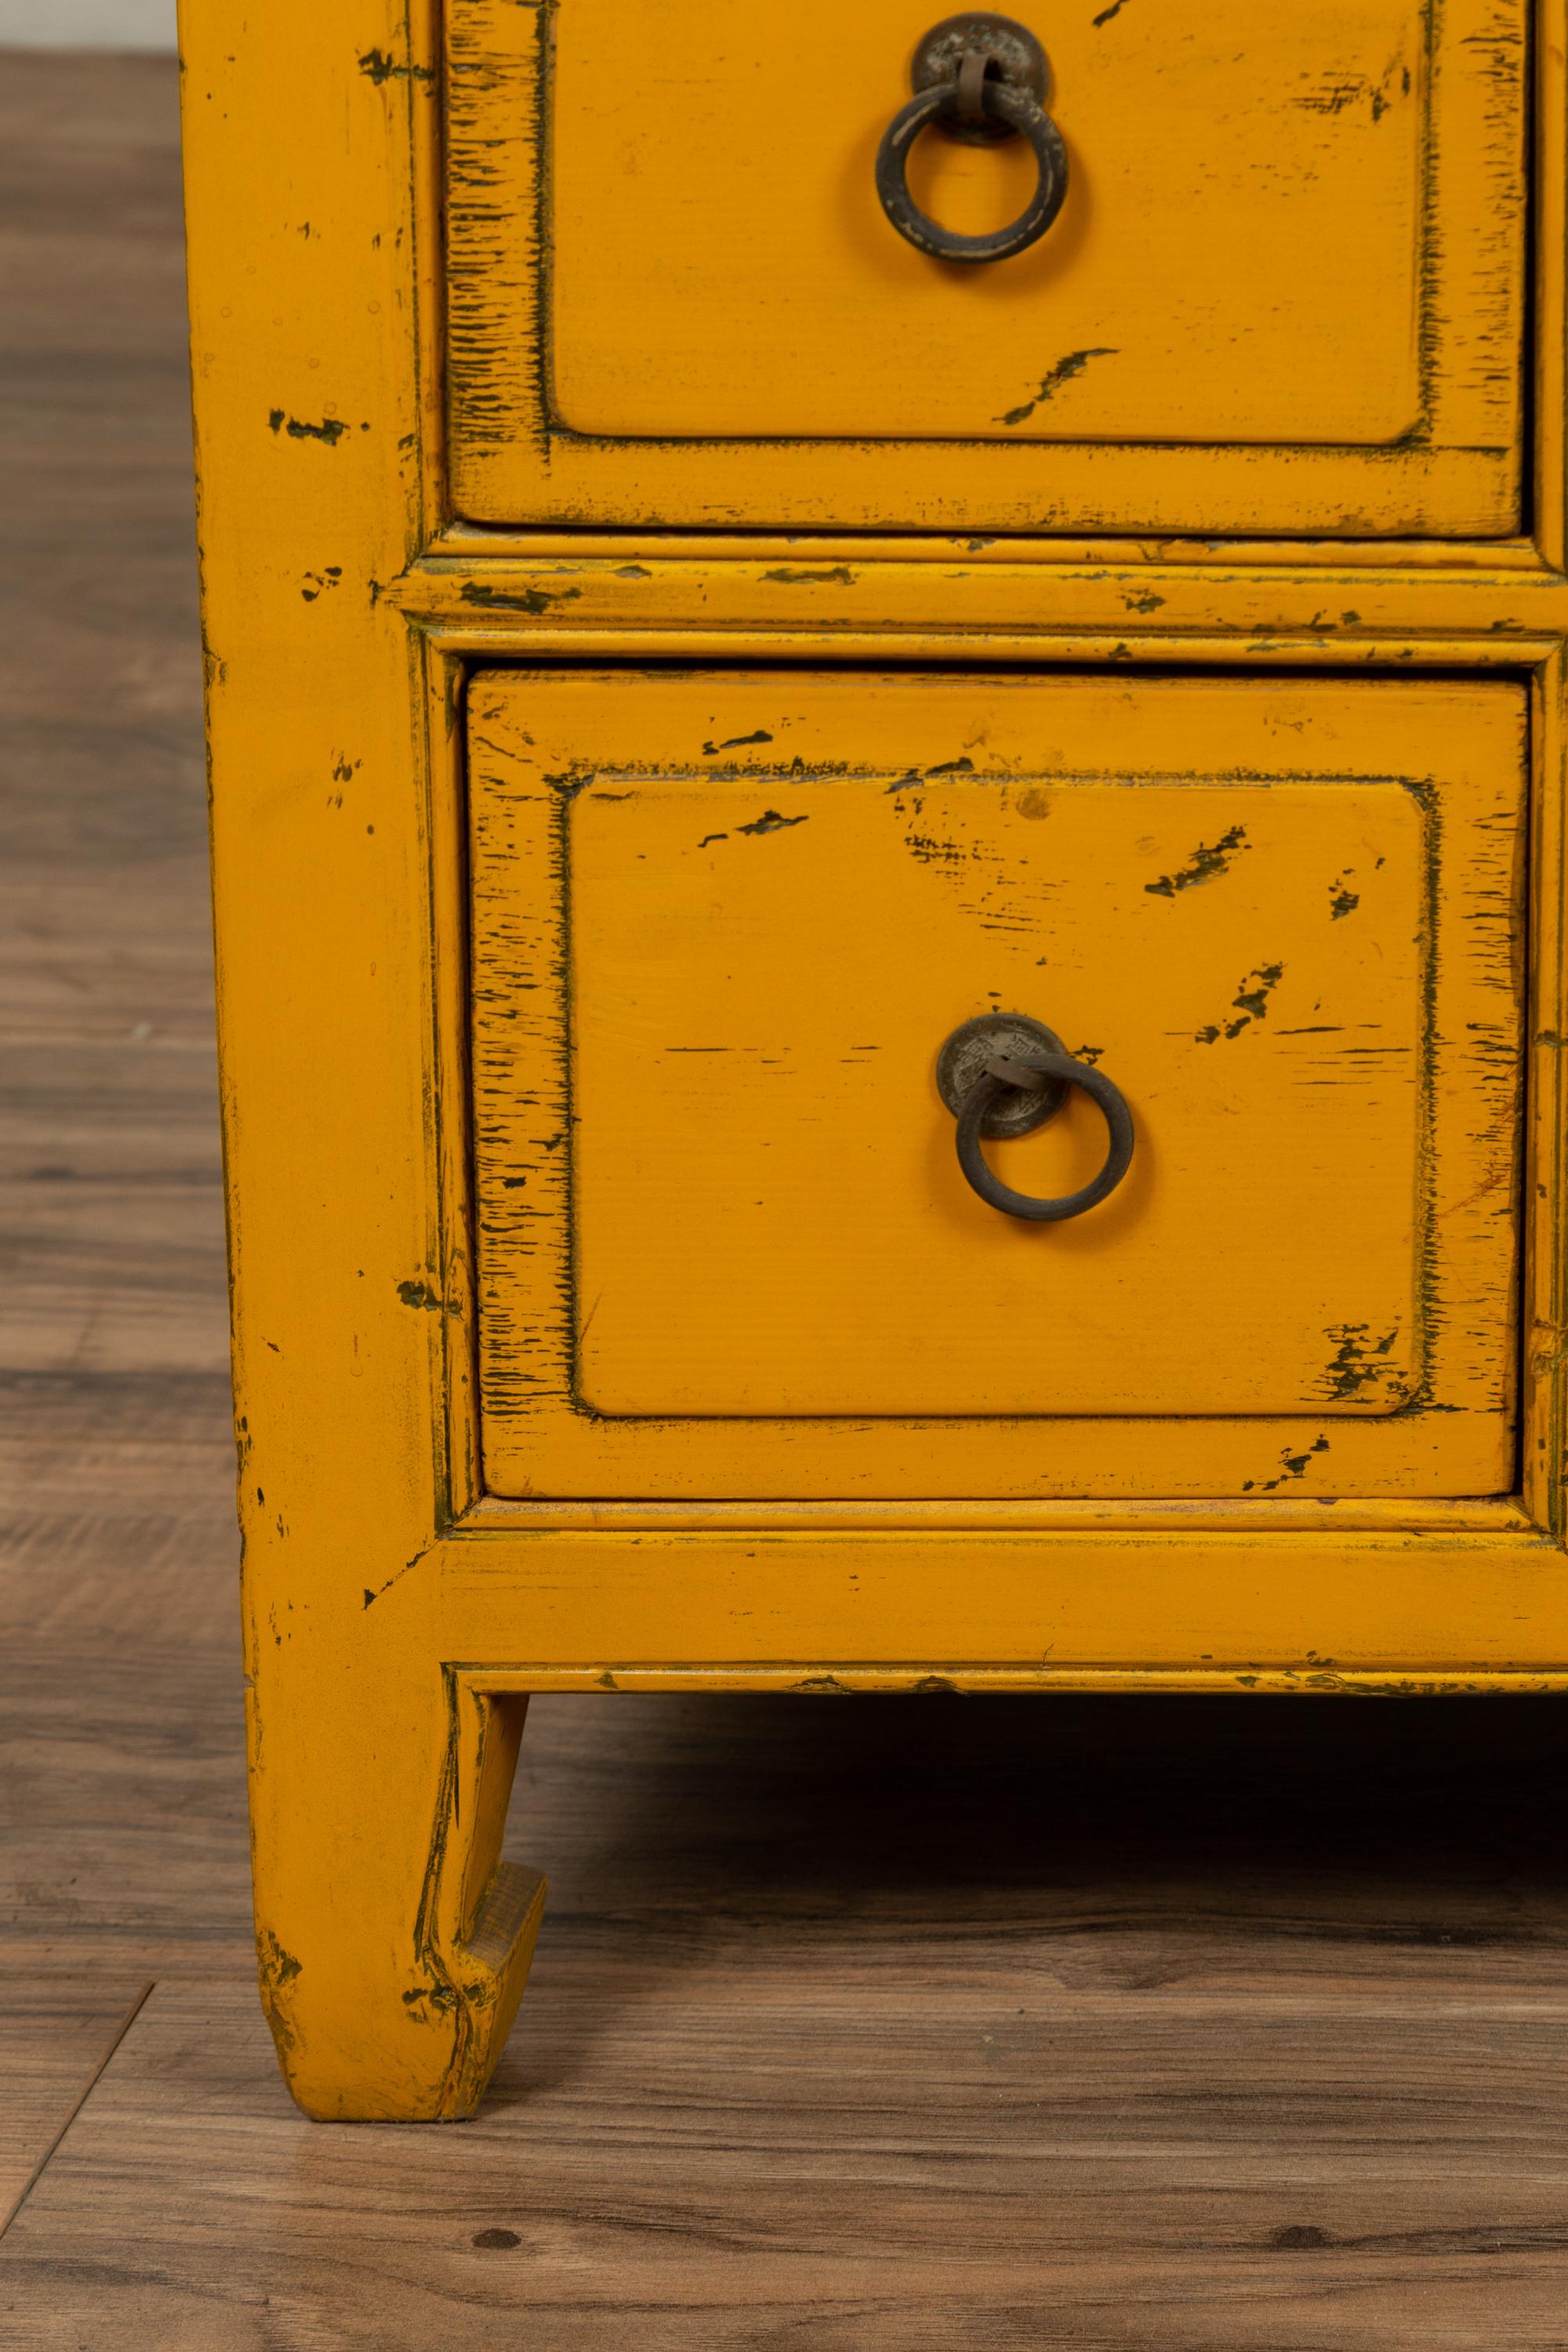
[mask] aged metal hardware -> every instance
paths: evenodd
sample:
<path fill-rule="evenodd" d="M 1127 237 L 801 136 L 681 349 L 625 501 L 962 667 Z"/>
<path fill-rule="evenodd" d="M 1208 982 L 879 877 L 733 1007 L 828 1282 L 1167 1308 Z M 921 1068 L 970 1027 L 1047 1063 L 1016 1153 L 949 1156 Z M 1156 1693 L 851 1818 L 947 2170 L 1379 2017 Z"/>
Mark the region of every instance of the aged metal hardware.
<path fill-rule="evenodd" d="M 914 96 L 895 117 L 880 142 L 875 167 L 877 192 L 890 222 L 908 241 L 936 258 L 973 263 L 1001 260 L 1026 249 L 1051 226 L 1068 192 L 1068 160 L 1064 142 L 1042 103 L 1048 85 L 1048 64 L 1039 42 L 1022 25 L 990 12 L 967 12 L 940 22 L 918 45 L 910 69 Z M 967 143 L 990 143 L 1021 133 L 1030 141 L 1039 173 L 1035 194 L 1024 212 L 1004 229 L 975 236 L 944 229 L 915 205 L 907 183 L 907 154 L 921 131 L 931 125 Z"/>
<path fill-rule="evenodd" d="M 1044 1024 L 1020 1014 L 988 1014 L 963 1023 L 944 1043 L 937 1062 L 936 1079 L 943 1102 L 957 1118 L 974 1086 L 985 1077 L 988 1061 L 996 1055 L 1008 1057 L 1023 1067 L 1043 1055 L 1062 1056 L 1067 1051 L 1060 1038 Z M 994 1090 L 994 1100 L 984 1115 L 981 1133 L 997 1139 L 1026 1135 L 1056 1115 L 1067 1099 L 1068 1082 L 1060 1079 L 1039 1081 L 1032 1073 L 1019 1088 Z"/>
<path fill-rule="evenodd" d="M 945 1104 L 957 1118 L 957 1156 L 967 1182 L 987 1204 L 1026 1222 L 1058 1222 L 1078 1216 L 1105 1199 L 1121 1183 L 1131 1160 L 1134 1133 L 1131 1111 L 1121 1091 L 1103 1073 L 1068 1055 L 1060 1039 L 1045 1025 L 1020 1014 L 995 1014 L 971 1020 L 951 1034 L 939 1057 L 936 1080 Z M 1108 1157 L 1094 1180 L 1069 1194 L 1048 1200 L 1025 1195 L 1004 1183 L 988 1166 L 981 1147 L 982 1135 L 1017 1137 L 1053 1118 L 1075 1084 L 1090 1096 L 1104 1115 L 1109 1131 Z"/>

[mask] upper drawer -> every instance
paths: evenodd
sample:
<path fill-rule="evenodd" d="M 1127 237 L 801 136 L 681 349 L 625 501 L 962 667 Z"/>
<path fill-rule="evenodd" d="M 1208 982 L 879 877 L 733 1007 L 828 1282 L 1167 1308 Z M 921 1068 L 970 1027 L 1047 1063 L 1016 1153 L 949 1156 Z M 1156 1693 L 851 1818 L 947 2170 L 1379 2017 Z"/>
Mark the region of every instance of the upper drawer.
<path fill-rule="evenodd" d="M 1046 104 L 1066 146 L 1068 193 L 1054 224 L 1024 253 L 983 265 L 931 258 L 890 225 L 874 184 L 879 142 L 904 102 L 931 0 L 806 0 L 768 10 L 742 0 L 449 0 L 450 429 L 455 505 L 473 520 L 717 527 L 1495 535 L 1519 528 L 1528 0 L 1342 0 L 1274 11 L 1231 0 L 1180 12 L 1139 0 L 1028 11 L 1050 62 Z M 934 126 L 909 152 L 910 189 L 926 214 L 961 232 L 994 229 L 1026 206 L 1037 175 L 1026 138 L 970 145 Z"/>

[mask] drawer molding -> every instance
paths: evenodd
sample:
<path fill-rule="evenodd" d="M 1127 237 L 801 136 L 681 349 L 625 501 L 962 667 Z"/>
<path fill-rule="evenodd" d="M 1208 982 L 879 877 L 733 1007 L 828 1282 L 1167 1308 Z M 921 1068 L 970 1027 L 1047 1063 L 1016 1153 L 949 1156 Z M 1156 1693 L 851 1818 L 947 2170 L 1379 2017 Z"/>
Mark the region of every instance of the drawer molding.
<path fill-rule="evenodd" d="M 427 554 L 381 590 L 380 596 L 450 649 L 479 651 L 494 645 L 592 651 L 615 638 L 618 650 L 742 656 L 750 650 L 787 659 L 799 649 L 912 638 L 923 646 L 971 647 L 980 659 L 1015 646 L 1037 657 L 1134 661 L 1173 657 L 1254 661 L 1268 656 L 1344 663 L 1450 658 L 1453 640 L 1468 637 L 1462 666 L 1531 663 L 1568 627 L 1568 579 L 1531 559 L 1516 569 L 1321 565 L 1305 561 L 1258 567 L 1245 550 L 1227 564 L 1173 561 L 1165 550 L 1072 561 L 1049 549 L 1029 562 L 1007 551 L 952 550 L 944 561 L 831 544 L 820 558 L 782 565 L 763 554 L 690 550 L 676 557 L 646 548 L 636 562 L 597 541 L 512 556 L 485 549 Z"/>

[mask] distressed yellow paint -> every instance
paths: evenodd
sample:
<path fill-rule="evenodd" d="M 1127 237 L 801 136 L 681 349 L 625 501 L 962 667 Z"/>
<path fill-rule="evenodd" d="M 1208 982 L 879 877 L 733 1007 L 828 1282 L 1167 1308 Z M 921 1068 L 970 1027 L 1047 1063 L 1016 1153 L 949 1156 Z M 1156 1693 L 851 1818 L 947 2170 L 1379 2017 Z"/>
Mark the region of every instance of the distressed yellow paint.
<path fill-rule="evenodd" d="M 1563 6 L 1534 14 L 1534 425 L 1529 497 L 1516 502 L 1519 10 L 1455 0 L 1442 12 L 1440 237 L 1423 248 L 1442 289 L 1431 442 L 1404 449 L 917 437 L 893 447 L 799 438 L 667 449 L 539 435 L 527 388 L 539 383 L 527 245 L 526 51 L 540 13 L 453 0 L 460 139 L 495 121 L 482 193 L 466 163 L 449 272 L 442 242 L 442 25 L 427 0 L 284 0 L 244 16 L 191 5 L 184 12 L 191 275 L 259 1962 L 267 2007 L 290 2086 L 312 2113 L 426 2117 L 468 2111 L 493 2063 L 527 1971 L 542 1888 L 536 1874 L 498 1860 L 521 1701 L 552 1688 L 1550 1690 L 1568 1684 L 1568 1579 L 1562 1545 L 1568 1348 L 1564 1255 Z M 1454 820 L 1438 873 L 1452 913 L 1517 837 L 1466 845 L 1511 770 L 1516 678 L 1531 709 L 1528 901 L 1514 928 L 1529 988 L 1521 1185 L 1525 1240 L 1513 1491 L 1471 1496 L 1408 1463 L 1330 1498 L 1214 1494 L 934 1494 L 926 1481 L 774 1500 L 582 1479 L 559 1503 L 487 1492 L 471 1242 L 467 679 L 474 667 L 721 663 L 716 715 L 736 666 L 1072 671 L 1097 695 L 1128 671 L 1207 673 L 1201 699 L 1215 723 L 1250 677 L 1283 709 L 1310 671 L 1354 673 L 1359 698 L 1314 773 L 1325 792 L 1405 772 L 1416 740 Z M 1505 1396 L 1496 1348 L 1500 1294 L 1477 1273 L 1491 1242 L 1451 1179 L 1480 1146 L 1458 1087 L 1435 1130 L 1434 1192 L 1469 1337 L 1452 1319 L 1456 1397 L 1489 1445 Z M 1387 422 L 1399 369 L 1391 306 L 1408 315 L 1408 257 L 1395 258 L 1364 370 L 1328 349 L 1270 384 L 1308 419 L 1367 393 L 1362 429 Z M 648 691 L 600 695 L 565 762 L 626 713 L 627 757 L 647 762 Z M 753 393 L 847 403 L 805 339 L 793 388 L 759 362 Z M 1088 32 L 1054 43 L 1062 116 L 1077 140 Z M 449 282 L 458 367 L 448 489 L 441 307 Z M 1127 6 L 1100 36 L 1158 44 L 1169 13 Z M 1366 256 L 1387 261 L 1398 198 L 1379 180 Z M 1342 1415 L 1331 1441 L 1373 1444 L 1401 1428 L 1392 1415 Z M 1181 789 L 1214 794 L 1215 742 L 1194 743 Z M 1325 118 L 1324 138 L 1372 142 L 1404 129 Z M 1162 1423 L 1126 1423 L 1128 1485 Z M 1227 392 L 1210 379 L 1181 387 L 1184 418 Z M 474 331 L 493 320 L 488 387 L 473 373 Z M 1081 370 L 1063 394 L 1108 394 L 1110 373 Z M 1392 26 L 1382 0 L 1335 22 Z M 475 242 L 483 193 L 494 231 L 488 259 Z M 986 547 L 999 520 L 1033 535 Z"/>
<path fill-rule="evenodd" d="M 470 687 L 480 1341 L 487 1484 L 497 1495 L 806 1496 L 1491 1494 L 1510 1484 L 1524 698 L 1513 686 L 840 677 L 526 676 L 488 671 Z M 1114 1200 L 1069 1226 L 1030 1228 L 996 1216 L 963 1182 L 931 1070 L 956 1024 L 995 1006 L 1032 1013 L 1100 1060 L 1131 1098 L 1141 1142 Z M 1080 1097 L 1053 1128 L 992 1155 L 1023 1189 L 1059 1192 L 1089 1179 L 1104 1144 L 1100 1118 Z"/>
<path fill-rule="evenodd" d="M 902 0 L 758 11 L 742 0 L 562 0 L 548 9 L 455 0 L 449 13 L 453 478 L 458 510 L 475 520 L 984 529 L 1508 532 L 1519 520 L 1526 111 L 1526 0 L 1336 0 L 1271 15 L 1243 0 L 1215 0 L 1196 16 L 1148 8 L 1058 10 L 1039 21 L 1071 173 L 1063 214 L 1039 244 L 1009 263 L 970 268 L 933 261 L 900 239 L 879 207 L 871 172 L 879 134 L 908 92 L 908 58 L 929 17 Z M 977 150 L 927 133 L 910 164 L 918 200 L 961 229 L 994 226 L 1023 208 L 1032 168 L 1020 145 Z"/>
<path fill-rule="evenodd" d="M 892 231 L 872 184 L 878 139 L 907 93 L 908 53 L 927 22 L 904 0 L 858 0 L 852 28 L 821 4 L 763 12 L 738 0 L 563 0 L 553 12 L 549 80 L 552 254 L 547 325 L 554 410 L 566 430 L 597 438 L 823 438 L 1384 445 L 1408 432 L 1419 418 L 1423 168 L 1432 133 L 1454 131 L 1479 77 L 1428 82 L 1423 8 L 1408 0 L 1337 0 L 1264 18 L 1249 0 L 1211 0 L 1199 17 L 1128 6 L 1097 26 L 1090 9 L 1044 8 L 1036 18 L 1053 63 L 1052 108 L 1069 150 L 1068 197 L 1050 233 L 1008 265 L 968 269 L 934 263 Z M 1026 142 L 976 148 L 931 132 L 912 151 L 910 184 L 924 211 L 957 230 L 981 234 L 1024 210 L 1037 171 Z M 1510 400 L 1500 385 L 1482 411 L 1510 436 Z M 1516 61 L 1501 104 L 1520 121 Z M 1517 31 L 1518 8 L 1492 13 L 1500 32 Z M 829 74 L 806 62 L 831 51 Z"/>

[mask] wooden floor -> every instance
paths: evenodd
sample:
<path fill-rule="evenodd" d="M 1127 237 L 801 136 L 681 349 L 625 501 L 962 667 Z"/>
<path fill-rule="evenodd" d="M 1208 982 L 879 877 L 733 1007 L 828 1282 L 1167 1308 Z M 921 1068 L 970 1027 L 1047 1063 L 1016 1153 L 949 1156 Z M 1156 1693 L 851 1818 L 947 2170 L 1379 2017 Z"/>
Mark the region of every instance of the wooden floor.
<path fill-rule="evenodd" d="M 470 2126 L 402 2129 L 307 2125 L 284 2096 L 256 2000 L 248 1931 L 214 1076 L 171 65 L 0 56 L 0 403 L 7 532 L 0 562 L 0 1742 L 6 1827 L 0 1948 L 1 2345 L 120 2352 L 529 2347 L 529 2352 L 1084 2347 L 1280 2352 L 1568 2347 L 1568 1937 L 1563 1708 L 1532 1701 L 543 1699 L 531 1719 L 516 1833 L 554 1886 L 531 1990 L 492 2098 Z"/>

